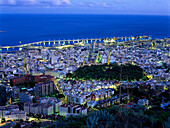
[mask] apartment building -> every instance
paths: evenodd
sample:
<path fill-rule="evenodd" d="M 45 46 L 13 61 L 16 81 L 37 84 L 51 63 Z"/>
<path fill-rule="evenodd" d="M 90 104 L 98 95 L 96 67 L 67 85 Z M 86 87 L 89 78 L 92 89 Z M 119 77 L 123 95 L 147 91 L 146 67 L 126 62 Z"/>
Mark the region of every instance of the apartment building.
<path fill-rule="evenodd" d="M 53 93 L 54 93 L 55 87 L 55 85 L 53 81 L 49 81 L 41 83 L 35 85 L 35 92 L 36 96 L 44 96 L 49 95 Z"/>
<path fill-rule="evenodd" d="M 40 98 L 40 103 L 43 103 L 53 105 L 54 112 L 59 112 L 60 105 L 62 105 L 62 101 L 61 101 L 57 99 L 52 97 L 47 97 L 49 98 Z"/>
<path fill-rule="evenodd" d="M 19 110 L 19 106 L 17 105 L 10 105 L 6 106 L 0 106 L 0 118 L 6 117 L 5 116 L 6 112 L 12 110 Z"/>
<path fill-rule="evenodd" d="M 27 92 L 21 92 L 19 98 L 20 102 L 23 103 L 29 102 L 33 102 L 33 95 L 32 95 Z"/>
<path fill-rule="evenodd" d="M 26 112 L 18 110 L 10 110 L 12 111 L 8 111 L 5 115 L 5 119 L 6 121 L 11 120 L 21 120 L 21 119 L 25 121 L 26 119 Z"/>
<path fill-rule="evenodd" d="M 37 114 L 50 115 L 54 114 L 54 112 L 53 105 L 48 104 L 44 103 L 39 103 L 41 104 L 37 103 L 25 103 L 24 106 L 24 110 L 26 113 L 27 114 L 31 114 L 31 113 L 35 115 Z"/>

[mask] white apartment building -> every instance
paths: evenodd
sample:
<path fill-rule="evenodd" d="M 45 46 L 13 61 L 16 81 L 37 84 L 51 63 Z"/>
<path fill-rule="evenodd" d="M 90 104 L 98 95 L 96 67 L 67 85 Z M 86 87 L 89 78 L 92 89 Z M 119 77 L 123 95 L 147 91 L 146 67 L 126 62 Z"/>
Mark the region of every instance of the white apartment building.
<path fill-rule="evenodd" d="M 39 103 L 41 104 L 37 103 L 25 103 L 24 106 L 24 112 L 25 110 L 26 114 L 30 114 L 31 113 L 35 115 L 36 114 L 50 115 L 54 114 L 54 112 L 53 105 L 48 104 L 44 103 Z"/>
<path fill-rule="evenodd" d="M 19 106 L 17 105 L 9 105 L 7 106 L 0 106 L 0 118 L 6 117 L 5 116 L 6 112 L 10 111 L 11 110 L 19 110 Z"/>
<path fill-rule="evenodd" d="M 11 120 L 20 120 L 21 119 L 25 121 L 26 119 L 26 112 L 24 111 L 16 110 L 12 110 L 7 112 L 6 111 L 5 118 L 6 121 Z"/>
<path fill-rule="evenodd" d="M 62 101 L 59 100 L 52 97 L 47 97 L 49 98 L 40 98 L 40 103 L 44 103 L 48 104 L 53 105 L 54 112 L 59 112 L 60 105 L 62 105 Z"/>

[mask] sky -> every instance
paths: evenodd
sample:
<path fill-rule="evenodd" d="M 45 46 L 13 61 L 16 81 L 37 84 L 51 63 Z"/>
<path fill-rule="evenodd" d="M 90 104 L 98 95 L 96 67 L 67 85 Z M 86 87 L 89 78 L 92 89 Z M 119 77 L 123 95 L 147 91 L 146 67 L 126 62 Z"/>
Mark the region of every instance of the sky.
<path fill-rule="evenodd" d="M 0 14 L 13 13 L 24 13 L 47 14 L 51 13 L 58 14 L 127 14 L 152 15 L 170 15 L 170 0 L 0 0 Z"/>

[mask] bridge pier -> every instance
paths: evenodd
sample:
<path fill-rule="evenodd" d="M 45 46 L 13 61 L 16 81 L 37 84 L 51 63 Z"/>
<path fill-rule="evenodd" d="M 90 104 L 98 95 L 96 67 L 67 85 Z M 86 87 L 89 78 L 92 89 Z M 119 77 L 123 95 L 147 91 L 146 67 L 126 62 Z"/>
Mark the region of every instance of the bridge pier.
<path fill-rule="evenodd" d="M 85 44 L 83 39 L 82 42 L 84 44 Z"/>
<path fill-rule="evenodd" d="M 89 44 L 89 40 L 87 38 L 87 44 Z"/>
<path fill-rule="evenodd" d="M 51 43 L 49 39 L 48 45 L 50 46 Z"/>
<path fill-rule="evenodd" d="M 45 47 L 45 40 L 43 43 Z"/>
<path fill-rule="evenodd" d="M 59 46 L 60 44 L 60 39 L 58 42 Z"/>
<path fill-rule="evenodd" d="M 40 44 L 41 47 L 42 42 L 38 43 Z"/>
<path fill-rule="evenodd" d="M 64 40 L 63 43 L 64 46 L 66 44 L 66 40 Z"/>
<path fill-rule="evenodd" d="M 88 37 L 85 41 L 85 43 L 88 43 Z"/>
<path fill-rule="evenodd" d="M 84 44 L 86 44 L 87 40 L 84 40 Z"/>
<path fill-rule="evenodd" d="M 40 40 L 39 45 L 40 47 L 42 42 Z"/>
<path fill-rule="evenodd" d="M 70 45 L 70 40 L 68 40 L 68 45 Z"/>
<path fill-rule="evenodd" d="M 22 49 L 22 47 L 19 47 L 19 51 L 23 50 Z"/>
<path fill-rule="evenodd" d="M 55 39 L 53 43 L 55 46 Z"/>

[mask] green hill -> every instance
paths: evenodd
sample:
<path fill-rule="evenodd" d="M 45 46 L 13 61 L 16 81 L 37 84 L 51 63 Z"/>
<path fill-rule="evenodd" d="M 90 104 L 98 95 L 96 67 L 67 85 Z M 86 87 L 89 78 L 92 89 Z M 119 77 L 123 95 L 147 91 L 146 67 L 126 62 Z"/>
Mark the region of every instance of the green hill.
<path fill-rule="evenodd" d="M 81 67 L 76 70 L 73 74 L 68 73 L 67 76 L 67 78 L 79 79 L 88 80 L 92 79 L 101 80 L 120 80 L 120 77 L 121 75 L 121 79 L 124 81 L 128 79 L 129 81 L 134 80 L 139 80 L 141 79 L 146 80 L 147 78 L 143 70 L 143 69 L 138 66 L 130 64 L 123 65 L 119 65 L 115 63 L 116 64 L 106 65 L 107 64 L 101 65 L 94 65 Z M 122 75 L 119 74 L 121 74 L 121 70 L 122 71 Z"/>

